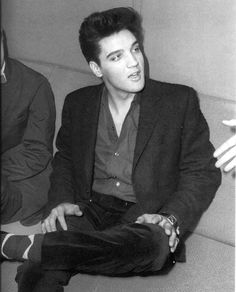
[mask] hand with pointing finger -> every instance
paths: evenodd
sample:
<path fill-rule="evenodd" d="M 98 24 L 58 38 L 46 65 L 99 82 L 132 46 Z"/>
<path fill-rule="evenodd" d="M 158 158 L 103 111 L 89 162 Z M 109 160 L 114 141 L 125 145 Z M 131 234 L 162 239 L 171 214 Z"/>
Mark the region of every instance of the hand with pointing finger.
<path fill-rule="evenodd" d="M 67 226 L 65 218 L 65 216 L 71 215 L 78 216 L 82 216 L 83 214 L 78 205 L 69 203 L 64 203 L 60 204 L 56 207 L 52 209 L 51 213 L 49 215 L 42 223 L 41 228 L 42 226 L 42 232 L 44 233 L 57 231 L 56 226 L 57 221 L 59 221 L 60 224 L 63 229 L 63 230 L 67 230 Z"/>

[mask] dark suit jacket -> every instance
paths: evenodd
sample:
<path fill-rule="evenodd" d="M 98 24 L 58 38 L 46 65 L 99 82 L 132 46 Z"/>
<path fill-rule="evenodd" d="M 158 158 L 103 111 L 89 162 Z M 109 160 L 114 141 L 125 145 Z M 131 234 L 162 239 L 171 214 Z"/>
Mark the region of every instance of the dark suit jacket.
<path fill-rule="evenodd" d="M 27 224 L 34 224 L 33 218 L 27 218 L 36 213 L 46 204 L 48 191 L 50 167 L 50 162 L 52 158 L 56 111 L 55 109 L 54 96 L 50 85 L 48 81 L 44 76 L 21 63 L 17 60 L 7 58 L 5 72 L 7 82 L 1 85 L 1 195 L 2 199 L 1 203 L 1 219 L 4 224 L 21 219 L 26 219 Z M 12 205 L 14 201 L 17 206 L 21 206 L 22 199 L 22 210 L 14 215 L 15 207 Z M 10 209 L 8 204 L 11 204 Z"/>
<path fill-rule="evenodd" d="M 213 154 L 214 149 L 209 140 L 209 130 L 206 122 L 199 108 L 198 99 L 194 90 L 186 86 L 169 84 L 146 79 L 146 85 L 141 95 L 140 114 L 133 166 L 133 173 L 132 177 L 134 190 L 137 198 L 137 203 L 128 210 L 127 221 L 134 221 L 140 214 L 147 213 L 167 212 L 176 216 L 180 226 L 181 235 L 195 224 L 211 202 L 220 183 L 220 171 L 215 168 Z M 51 189 L 49 193 L 49 203 L 47 207 L 46 215 L 58 204 L 64 202 L 79 203 L 90 199 L 93 176 L 94 155 L 100 103 L 102 90 L 104 85 L 99 85 L 80 89 L 68 95 L 65 100 L 62 116 L 62 125 L 57 138 L 57 146 L 58 150 L 53 161 L 54 170 L 51 179 Z"/>

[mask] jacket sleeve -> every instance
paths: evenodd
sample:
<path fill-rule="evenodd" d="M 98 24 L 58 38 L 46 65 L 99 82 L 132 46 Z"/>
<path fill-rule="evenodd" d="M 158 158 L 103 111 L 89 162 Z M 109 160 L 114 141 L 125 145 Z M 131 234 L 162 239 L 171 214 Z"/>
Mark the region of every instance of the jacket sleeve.
<path fill-rule="evenodd" d="M 26 179 L 42 172 L 47 166 L 52 156 L 55 125 L 55 109 L 54 96 L 48 81 L 43 79 L 36 92 L 29 107 L 27 125 L 22 140 L 20 144 L 6 151 L 1 155 L 2 165 L 2 175 L 6 176 L 9 181 L 16 181 Z"/>
<path fill-rule="evenodd" d="M 73 167 L 71 149 L 71 134 L 72 128 L 69 95 L 65 100 L 62 112 L 62 123 L 56 141 L 56 145 L 58 150 L 55 155 L 52 164 L 53 170 L 50 178 L 51 182 L 51 185 L 48 196 L 48 203 L 45 210 L 45 217 L 49 214 L 52 209 L 59 204 L 65 202 L 70 203 L 74 203 L 74 190 Z"/>
<path fill-rule="evenodd" d="M 197 95 L 193 89 L 189 89 L 189 93 L 188 104 L 186 109 L 181 142 L 182 142 L 179 166 L 179 178 L 176 191 L 169 200 L 163 207 L 160 212 L 166 212 L 175 216 L 178 220 L 181 233 L 194 227 L 202 214 L 208 207 L 213 199 L 218 188 L 221 182 L 221 171 L 214 166 L 216 161 L 213 157 L 214 148 L 209 140 L 209 129 L 206 121 L 200 109 Z"/>

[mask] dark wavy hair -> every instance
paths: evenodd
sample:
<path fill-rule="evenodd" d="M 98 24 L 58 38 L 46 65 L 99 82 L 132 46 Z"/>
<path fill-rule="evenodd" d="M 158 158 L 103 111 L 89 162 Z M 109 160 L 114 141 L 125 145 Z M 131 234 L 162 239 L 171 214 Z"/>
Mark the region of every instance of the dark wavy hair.
<path fill-rule="evenodd" d="M 122 30 L 128 30 L 134 35 L 142 47 L 143 37 L 142 20 L 140 14 L 131 7 L 119 7 L 100 12 L 96 12 L 85 18 L 80 28 L 79 33 L 79 40 L 82 52 L 87 61 L 87 62 L 94 61 L 100 65 L 99 55 L 100 51 L 99 41 L 104 38 L 109 36 Z"/>

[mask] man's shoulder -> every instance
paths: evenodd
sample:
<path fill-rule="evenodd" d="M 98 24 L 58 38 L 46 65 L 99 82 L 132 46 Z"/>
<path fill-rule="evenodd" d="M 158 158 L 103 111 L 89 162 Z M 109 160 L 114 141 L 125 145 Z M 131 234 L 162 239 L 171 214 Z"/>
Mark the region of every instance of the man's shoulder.
<path fill-rule="evenodd" d="M 182 105 L 186 105 L 189 101 L 198 102 L 198 99 L 196 91 L 193 88 L 186 85 L 164 82 L 151 79 L 146 80 L 146 85 L 144 91 L 144 95 L 149 96 L 150 96 L 155 99 L 159 98 L 165 103 L 169 104 L 169 103 L 178 105 L 179 107 L 182 103 Z"/>
<path fill-rule="evenodd" d="M 67 95 L 66 99 L 71 102 L 75 102 L 88 101 L 91 99 L 97 98 L 102 92 L 104 86 L 102 82 L 101 84 L 99 84 L 83 87 L 78 89 L 71 92 Z"/>
<path fill-rule="evenodd" d="M 35 83 L 39 84 L 40 83 L 44 82 L 48 82 L 47 78 L 44 75 L 37 71 L 31 68 L 22 62 L 16 59 L 9 58 L 8 60 L 10 67 L 10 69 L 14 75 L 14 73 L 16 74 L 21 78 L 27 81 L 31 81 L 31 85 Z"/>
<path fill-rule="evenodd" d="M 174 83 L 170 83 L 156 80 L 150 78 L 146 80 L 146 90 L 150 91 L 154 91 L 158 90 L 158 92 L 169 94 L 178 93 L 188 93 L 194 91 L 194 89 L 193 88 L 186 85 Z"/>

